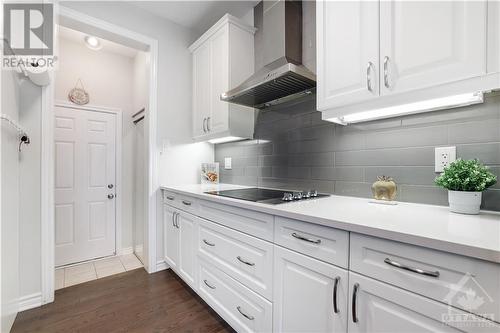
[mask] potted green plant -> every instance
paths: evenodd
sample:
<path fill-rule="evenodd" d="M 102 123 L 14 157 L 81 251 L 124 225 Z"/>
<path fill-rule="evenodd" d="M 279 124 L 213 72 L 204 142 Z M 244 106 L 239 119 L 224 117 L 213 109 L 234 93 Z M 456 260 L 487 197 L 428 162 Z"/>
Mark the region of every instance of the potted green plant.
<path fill-rule="evenodd" d="M 479 214 L 482 196 L 482 192 L 497 182 L 497 177 L 485 166 L 476 159 L 468 160 L 457 159 L 444 169 L 443 173 L 434 180 L 436 184 L 448 190 L 448 198 L 451 211 L 464 214 Z"/>

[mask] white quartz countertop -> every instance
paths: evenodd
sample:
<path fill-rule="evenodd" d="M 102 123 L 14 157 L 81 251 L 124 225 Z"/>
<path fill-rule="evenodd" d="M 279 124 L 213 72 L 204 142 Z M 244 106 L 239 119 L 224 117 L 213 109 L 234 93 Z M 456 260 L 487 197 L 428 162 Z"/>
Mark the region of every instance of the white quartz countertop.
<path fill-rule="evenodd" d="M 248 188 L 244 186 L 223 184 L 215 185 L 198 185 L 161 186 L 163 189 L 215 202 L 275 215 L 346 230 L 426 247 L 500 263 L 500 212 L 481 211 L 480 215 L 463 215 L 450 212 L 448 207 L 400 202 L 396 205 L 385 205 L 370 203 L 370 199 L 358 198 L 332 195 L 326 198 L 272 205 L 221 197 L 203 193 L 207 191 Z"/>

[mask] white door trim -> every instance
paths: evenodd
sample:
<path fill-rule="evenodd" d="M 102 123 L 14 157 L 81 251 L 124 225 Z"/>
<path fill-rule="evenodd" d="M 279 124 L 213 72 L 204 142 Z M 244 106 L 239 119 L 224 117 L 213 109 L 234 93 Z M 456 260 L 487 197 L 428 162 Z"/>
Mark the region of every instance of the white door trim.
<path fill-rule="evenodd" d="M 141 34 L 59 5 L 57 15 L 59 19 L 63 18 L 82 25 L 97 28 L 141 45 L 146 45 L 150 56 L 149 109 L 145 121 L 145 135 L 147 139 L 146 153 L 148 166 L 145 171 L 148 187 L 147 195 L 144 199 L 146 204 L 145 217 L 145 237 L 144 241 L 145 267 L 150 274 L 157 270 L 156 237 L 156 230 L 157 222 L 156 215 L 157 199 L 159 195 L 158 176 L 158 151 L 156 143 L 157 93 L 158 43 L 156 39 Z M 41 232 L 42 282 L 42 304 L 53 302 L 54 298 L 55 269 L 54 262 L 55 254 L 54 233 L 55 229 L 54 220 L 54 150 L 53 146 L 54 138 L 53 118 L 54 114 L 54 86 L 53 73 L 51 73 L 51 83 L 42 89 L 42 135 L 41 172 Z"/>
<path fill-rule="evenodd" d="M 115 254 L 122 254 L 122 176 L 122 140 L 123 134 L 122 130 L 123 122 L 123 117 L 122 110 L 118 108 L 113 108 L 94 105 L 89 104 L 85 105 L 76 105 L 66 101 L 56 100 L 54 106 L 81 110 L 94 112 L 109 113 L 114 114 L 116 118 L 115 159 L 115 175 L 116 179 L 115 184 L 115 191 L 116 195 L 115 200 Z"/>

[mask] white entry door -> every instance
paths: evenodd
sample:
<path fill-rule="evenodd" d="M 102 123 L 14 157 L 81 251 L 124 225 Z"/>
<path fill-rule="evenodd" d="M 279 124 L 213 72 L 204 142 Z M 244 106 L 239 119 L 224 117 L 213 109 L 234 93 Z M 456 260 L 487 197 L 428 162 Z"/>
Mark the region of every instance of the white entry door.
<path fill-rule="evenodd" d="M 115 254 L 115 172 L 116 156 L 115 152 L 116 134 L 116 114 L 61 107 L 55 107 L 55 252 L 55 265 L 60 266 Z"/>

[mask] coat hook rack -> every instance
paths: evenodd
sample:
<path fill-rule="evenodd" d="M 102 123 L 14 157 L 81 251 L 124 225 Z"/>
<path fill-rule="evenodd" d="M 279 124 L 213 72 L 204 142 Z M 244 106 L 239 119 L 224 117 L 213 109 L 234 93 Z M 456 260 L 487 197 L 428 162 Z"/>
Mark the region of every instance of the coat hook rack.
<path fill-rule="evenodd" d="M 24 129 L 15 121 L 10 117 L 9 116 L 4 114 L 0 114 L 0 119 L 6 122 L 16 130 L 18 134 L 19 138 L 19 151 L 21 151 L 22 145 L 22 144 L 26 144 L 26 145 L 30 144 L 30 139 L 28 135 Z"/>

